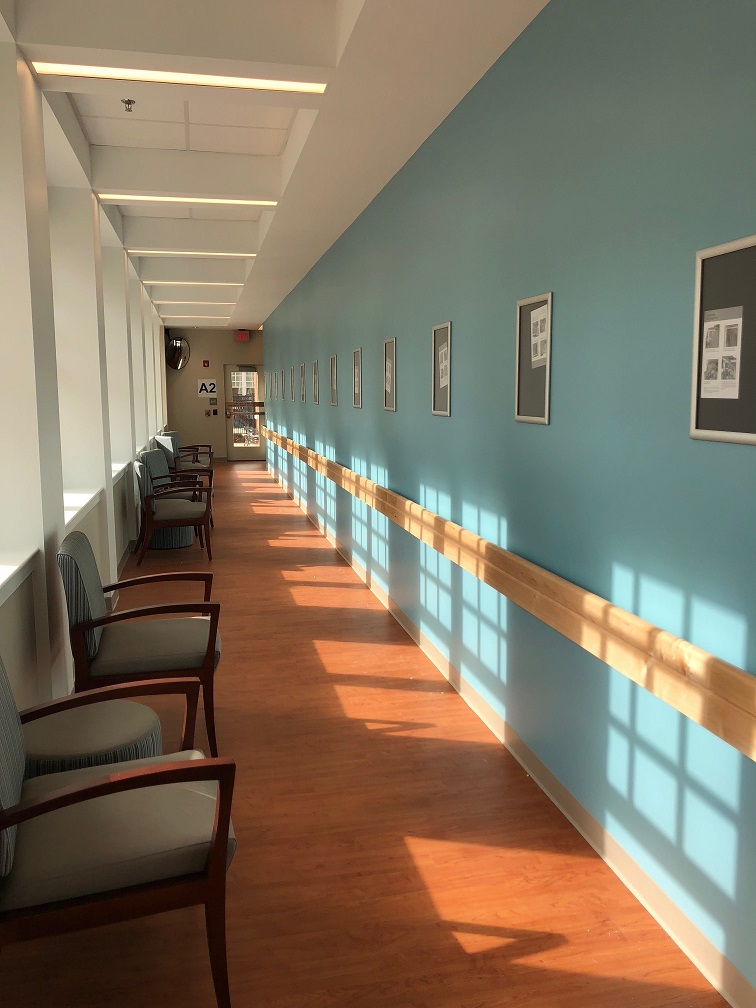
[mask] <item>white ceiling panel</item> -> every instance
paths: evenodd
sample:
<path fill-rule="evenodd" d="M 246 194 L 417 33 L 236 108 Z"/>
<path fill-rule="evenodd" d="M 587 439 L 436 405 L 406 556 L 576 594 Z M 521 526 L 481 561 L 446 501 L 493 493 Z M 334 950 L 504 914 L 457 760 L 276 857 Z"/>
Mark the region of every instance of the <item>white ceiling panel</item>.
<path fill-rule="evenodd" d="M 235 153 L 262 156 L 279 156 L 285 145 L 287 134 L 286 130 L 250 129 L 238 127 L 203 125 L 189 125 L 189 146 L 191 150 Z"/>
<path fill-rule="evenodd" d="M 120 98 L 113 95 L 86 93 L 76 93 L 71 96 L 82 117 L 93 116 L 111 118 L 122 118 L 127 121 L 132 120 L 141 120 L 184 123 L 185 117 L 185 103 L 182 97 L 173 90 L 155 85 L 146 97 L 137 99 L 130 113 L 126 113 L 121 99 L 133 98 L 128 81 L 119 85 L 122 92 Z"/>
<path fill-rule="evenodd" d="M 144 121 L 129 119 L 112 119 L 97 117 L 83 117 L 83 124 L 92 144 L 98 146 L 125 147 L 168 150 L 186 150 L 186 132 L 184 124 Z"/>
<path fill-rule="evenodd" d="M 200 124 L 234 126 L 253 128 L 288 129 L 296 110 L 291 108 L 259 105 L 252 95 L 227 93 L 214 98 L 198 94 L 189 98 L 189 122 Z"/>

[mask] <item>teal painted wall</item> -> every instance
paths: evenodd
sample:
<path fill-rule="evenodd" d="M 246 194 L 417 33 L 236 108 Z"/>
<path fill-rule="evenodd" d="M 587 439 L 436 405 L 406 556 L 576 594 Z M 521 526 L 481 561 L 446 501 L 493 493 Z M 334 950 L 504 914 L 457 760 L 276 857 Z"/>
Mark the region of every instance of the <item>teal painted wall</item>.
<path fill-rule="evenodd" d="M 751 0 L 634 0 L 554 0 L 266 322 L 266 368 L 296 367 L 297 402 L 268 402 L 268 422 L 274 428 L 741 667 L 756 669 L 756 448 L 688 439 L 695 251 L 756 232 L 756 4 Z M 559 778 L 751 982 L 756 982 L 752 953 L 756 904 L 756 767 L 743 757 L 277 450 L 270 459 L 338 537 Z M 514 318 L 517 299 L 554 291 L 551 426 L 514 423 Z M 431 416 L 430 327 L 450 319 L 452 323 L 452 417 Z M 382 340 L 397 338 L 397 413 L 382 411 Z M 363 347 L 363 409 L 351 407 L 351 350 Z M 329 355 L 339 354 L 339 406 L 328 405 Z M 320 367 L 320 406 L 311 402 L 311 362 Z M 299 366 L 307 362 L 307 403 L 298 402 Z"/>

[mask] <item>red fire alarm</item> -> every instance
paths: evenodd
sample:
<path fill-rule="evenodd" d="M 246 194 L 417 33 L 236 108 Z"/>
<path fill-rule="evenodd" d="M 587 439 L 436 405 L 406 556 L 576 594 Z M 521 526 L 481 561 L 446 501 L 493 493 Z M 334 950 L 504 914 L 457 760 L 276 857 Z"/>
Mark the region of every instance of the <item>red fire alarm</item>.
<path fill-rule="evenodd" d="M 235 340 L 237 342 L 243 343 L 249 341 L 249 330 L 239 330 L 236 331 Z"/>
<path fill-rule="evenodd" d="M 203 368 L 207 368 L 211 365 L 210 364 L 209 360 L 203 360 L 202 364 Z"/>

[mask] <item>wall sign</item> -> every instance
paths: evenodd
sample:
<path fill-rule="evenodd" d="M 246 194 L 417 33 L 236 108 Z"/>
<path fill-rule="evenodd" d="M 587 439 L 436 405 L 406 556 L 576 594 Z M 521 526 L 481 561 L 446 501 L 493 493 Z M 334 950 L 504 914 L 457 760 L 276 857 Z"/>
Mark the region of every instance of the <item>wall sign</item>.
<path fill-rule="evenodd" d="M 202 364 L 203 368 L 209 368 L 210 364 L 209 360 L 203 360 Z"/>
<path fill-rule="evenodd" d="M 203 380 L 198 380 L 198 396 L 203 397 L 215 397 L 218 395 L 217 386 L 217 380 L 205 379 Z"/>
<path fill-rule="evenodd" d="M 696 260 L 695 310 L 690 437 L 697 439 L 756 444 L 756 235 L 697 252 Z"/>

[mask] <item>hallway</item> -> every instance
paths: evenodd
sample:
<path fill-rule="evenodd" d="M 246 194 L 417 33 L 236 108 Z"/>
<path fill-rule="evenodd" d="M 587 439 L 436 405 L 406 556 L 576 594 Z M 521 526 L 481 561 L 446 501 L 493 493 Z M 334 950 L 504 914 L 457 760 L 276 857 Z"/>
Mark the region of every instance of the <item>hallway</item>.
<path fill-rule="evenodd" d="M 216 463 L 213 599 L 221 602 L 222 655 L 216 693 L 219 751 L 238 760 L 233 816 L 239 846 L 228 880 L 229 973 L 234 1008 L 369 1008 L 515 1008 L 608 1008 L 711 1008 L 725 1004 L 471 711 L 259 463 Z M 0 961 L 3 1003 L 14 1008 L 169 1008 L 210 1008 L 214 1004 L 200 907 L 93 931 L 9 947 Z M 197 545 L 180 552 L 148 553 L 139 573 L 206 566 Z M 129 606 L 166 597 L 153 587 L 120 603 Z M 179 722 L 175 711 L 166 711 L 166 743 L 172 746 Z M 132 558 L 122 576 L 136 571 Z M 205 746 L 203 721 L 197 745 Z"/>

